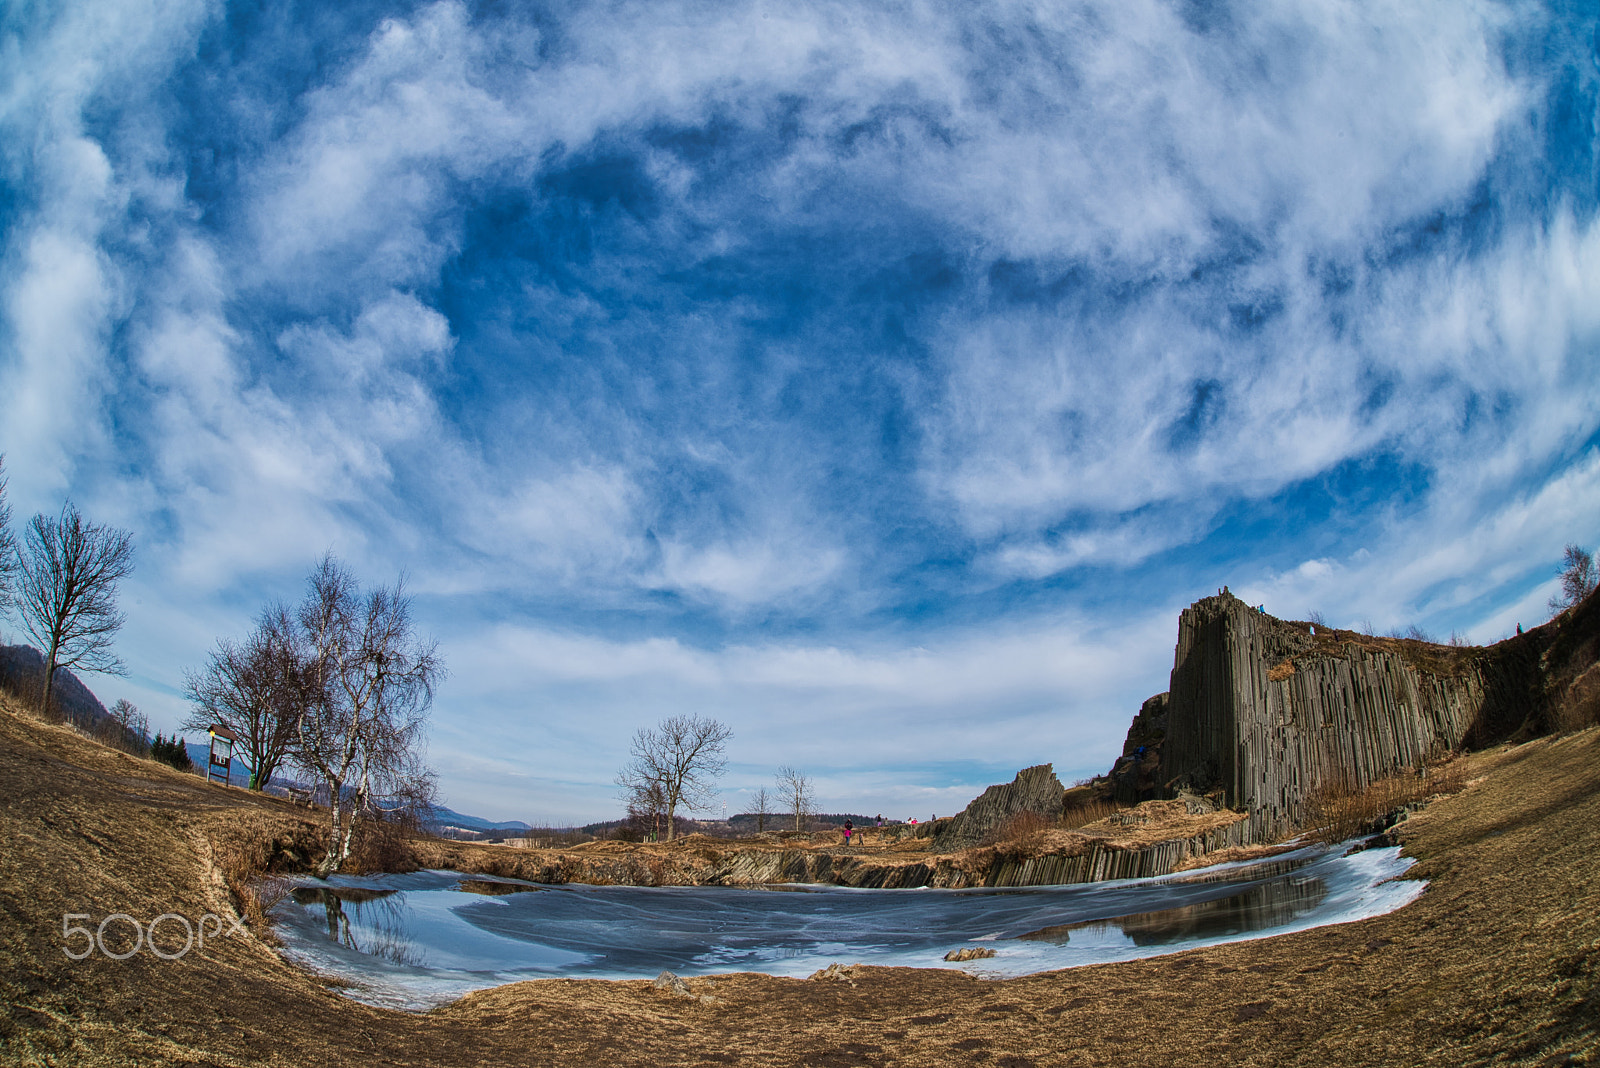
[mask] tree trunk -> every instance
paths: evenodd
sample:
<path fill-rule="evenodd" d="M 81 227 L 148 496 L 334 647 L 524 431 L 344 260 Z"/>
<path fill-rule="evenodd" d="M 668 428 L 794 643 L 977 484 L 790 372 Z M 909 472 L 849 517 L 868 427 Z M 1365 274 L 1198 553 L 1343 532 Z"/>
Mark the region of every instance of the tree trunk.
<path fill-rule="evenodd" d="M 42 718 L 48 720 L 50 711 L 50 701 L 53 685 L 53 678 L 56 668 L 56 659 L 59 648 L 59 643 L 53 641 L 46 659 L 42 689 L 40 712 Z"/>
<path fill-rule="evenodd" d="M 342 784 L 330 782 L 330 806 L 331 820 L 328 850 L 323 859 L 318 864 L 314 873 L 317 878 L 324 879 L 338 870 L 343 858 L 340 854 L 340 844 L 343 802 L 342 797 Z"/>

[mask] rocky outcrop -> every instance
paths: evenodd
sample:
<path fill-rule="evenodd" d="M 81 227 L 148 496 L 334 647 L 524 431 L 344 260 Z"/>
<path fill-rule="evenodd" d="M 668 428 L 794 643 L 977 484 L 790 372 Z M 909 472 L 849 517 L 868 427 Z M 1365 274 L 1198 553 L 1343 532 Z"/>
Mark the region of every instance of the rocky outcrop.
<path fill-rule="evenodd" d="M 1309 628 L 1283 623 L 1227 594 L 1198 602 L 1182 614 L 1169 702 L 1168 729 L 1160 750 L 1160 772 L 1167 788 L 1219 794 L 1223 804 L 1260 814 L 1286 826 L 1298 821 L 1306 791 L 1334 779 L 1360 787 L 1402 768 L 1412 768 L 1459 747 L 1483 702 L 1482 681 L 1466 664 L 1456 674 L 1435 674 L 1407 661 L 1402 649 L 1367 648 L 1349 641 L 1334 647 L 1316 641 Z"/>
<path fill-rule="evenodd" d="M 946 853 L 973 847 L 1008 820 L 1024 812 L 1035 812 L 1051 822 L 1062 813 L 1064 789 L 1048 763 L 1021 770 L 1011 783 L 991 786 L 950 821 L 941 821 L 933 834 L 935 851 Z"/>
<path fill-rule="evenodd" d="M 1600 704 L 1600 673 L 1595 668 L 1600 599 L 1593 598 L 1551 623 L 1482 650 L 1405 639 L 1379 638 L 1277 619 L 1223 591 L 1182 612 L 1169 692 L 1147 701 L 1130 729 L 1124 752 L 1109 777 L 1118 800 L 1136 801 L 1192 791 L 1249 814 L 1263 835 L 1282 834 L 1302 820 L 1308 793 L 1329 782 L 1357 788 L 1459 749 L 1539 734 L 1564 724 L 1576 726 Z"/>
<path fill-rule="evenodd" d="M 920 853 L 912 858 L 892 853 L 863 854 L 806 847 L 774 848 L 691 837 L 672 846 L 595 843 L 568 849 L 526 850 L 429 840 L 413 842 L 413 865 L 477 875 L 526 880 L 530 883 L 653 886 L 757 886 L 790 883 L 830 884 L 864 889 L 1010 887 L 1049 885 L 1165 875 L 1197 857 L 1260 840 L 1260 828 L 1252 819 L 1228 817 L 1197 833 L 1179 832 L 1169 839 L 1136 841 L 1086 833 L 1067 833 L 1068 841 L 1042 849 L 1015 841 L 948 854 Z"/>

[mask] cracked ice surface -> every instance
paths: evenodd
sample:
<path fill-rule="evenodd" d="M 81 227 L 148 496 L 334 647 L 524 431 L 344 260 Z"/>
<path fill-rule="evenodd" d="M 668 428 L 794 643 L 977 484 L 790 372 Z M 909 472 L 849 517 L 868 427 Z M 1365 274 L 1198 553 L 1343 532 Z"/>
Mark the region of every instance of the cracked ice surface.
<path fill-rule="evenodd" d="M 684 976 L 743 970 L 802 977 L 835 961 L 891 966 L 952 967 L 941 959 L 948 950 L 975 942 L 998 950 L 995 957 L 960 965 L 973 974 L 995 978 L 1156 955 L 1363 919 L 1398 909 L 1418 897 L 1426 883 L 1395 879 L 1413 863 L 1391 847 L 1351 853 L 1315 845 L 1262 862 L 1237 863 L 1155 878 L 1028 888 L 864 890 L 813 884 L 762 888 L 542 886 L 525 883 L 526 891 L 490 897 L 457 889 L 462 881 L 490 878 L 440 871 L 369 877 L 335 877 L 325 884 L 309 880 L 273 910 L 286 957 L 343 981 L 352 999 L 396 1008 L 425 1009 L 481 988 L 538 977 L 649 978 L 666 968 Z"/>

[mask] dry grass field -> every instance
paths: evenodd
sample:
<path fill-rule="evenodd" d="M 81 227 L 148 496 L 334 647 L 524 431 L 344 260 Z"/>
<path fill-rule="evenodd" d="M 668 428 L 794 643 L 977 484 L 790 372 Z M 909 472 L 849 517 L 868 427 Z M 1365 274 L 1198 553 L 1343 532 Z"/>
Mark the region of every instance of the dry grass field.
<path fill-rule="evenodd" d="M 1151 959 L 991 982 L 944 970 L 842 968 L 830 979 L 800 980 L 741 974 L 689 981 L 701 1001 L 635 982 L 547 980 L 483 991 L 422 1015 L 357 1005 L 280 958 L 269 941 L 246 929 L 170 961 L 143 950 L 124 960 L 67 958 L 63 916 L 88 913 L 91 928 L 117 911 L 146 921 L 163 913 L 231 915 L 241 903 L 227 876 L 292 861 L 314 843 L 301 810 L 167 770 L 9 711 L 0 712 L 0 1063 L 31 1065 L 811 1065 L 979 1065 L 1003 1068 L 1066 1065 L 1553 1065 L 1600 1064 L 1600 730 L 1469 756 L 1462 789 L 1399 826 L 1400 837 L 1429 887 L 1416 903 L 1385 918 Z M 161 944 L 170 955 L 182 939 L 165 930 Z"/>

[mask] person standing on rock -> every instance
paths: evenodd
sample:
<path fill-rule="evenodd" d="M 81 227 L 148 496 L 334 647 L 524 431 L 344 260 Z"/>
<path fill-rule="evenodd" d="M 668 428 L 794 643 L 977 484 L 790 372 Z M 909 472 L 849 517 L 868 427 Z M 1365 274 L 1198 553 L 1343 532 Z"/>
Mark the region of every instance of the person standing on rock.
<path fill-rule="evenodd" d="M 845 844 L 848 848 L 850 841 L 853 830 L 853 821 L 847 818 L 843 827 L 845 839 Z"/>

